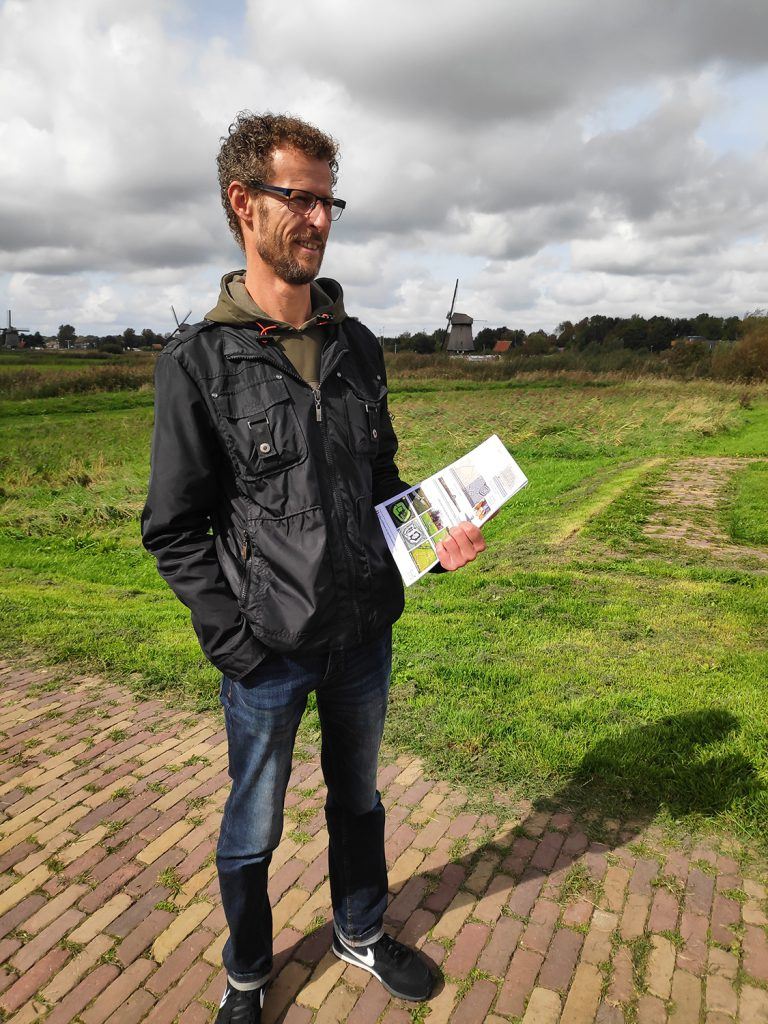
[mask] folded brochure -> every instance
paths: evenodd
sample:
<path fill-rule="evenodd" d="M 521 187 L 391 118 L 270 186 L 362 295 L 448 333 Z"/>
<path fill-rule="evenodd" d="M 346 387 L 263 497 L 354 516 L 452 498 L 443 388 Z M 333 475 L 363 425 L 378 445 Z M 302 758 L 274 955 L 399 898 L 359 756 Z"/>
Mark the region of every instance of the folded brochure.
<path fill-rule="evenodd" d="M 439 561 L 434 546 L 447 536 L 450 528 L 463 521 L 470 521 L 479 526 L 491 518 L 505 502 L 529 482 L 527 478 L 495 433 L 467 454 L 419 484 L 377 505 L 376 512 L 389 547 L 406 585 L 411 585 Z"/>

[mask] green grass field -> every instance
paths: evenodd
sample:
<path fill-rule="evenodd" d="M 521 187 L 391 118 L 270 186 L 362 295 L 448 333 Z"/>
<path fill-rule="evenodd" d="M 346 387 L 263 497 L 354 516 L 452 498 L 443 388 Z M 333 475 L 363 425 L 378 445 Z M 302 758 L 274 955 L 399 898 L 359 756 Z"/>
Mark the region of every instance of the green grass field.
<path fill-rule="evenodd" d="M 530 484 L 485 529 L 489 549 L 471 566 L 457 573 L 425 578 L 408 590 L 406 611 L 396 630 L 389 743 L 422 755 L 441 776 L 463 781 L 479 793 L 491 789 L 560 802 L 608 817 L 650 817 L 688 829 L 714 826 L 764 847 L 768 811 L 768 629 L 768 566 L 748 554 L 714 558 L 709 550 L 650 539 L 642 530 L 654 507 L 655 489 L 680 456 L 767 456 L 768 452 L 768 389 L 704 382 L 556 378 L 505 382 L 392 380 L 390 402 L 401 445 L 402 476 L 415 481 L 497 432 L 530 478 Z M 141 390 L 0 402 L 2 531 L 0 644 L 7 658 L 21 653 L 127 681 L 143 692 L 175 694 L 198 708 L 215 706 L 218 675 L 200 654 L 186 611 L 163 583 L 139 542 L 139 516 L 145 495 L 152 416 L 152 392 Z M 767 546 L 766 463 L 755 461 L 738 471 L 713 518 L 737 546 Z M 309 735 L 317 725 L 311 709 L 305 727 Z"/>

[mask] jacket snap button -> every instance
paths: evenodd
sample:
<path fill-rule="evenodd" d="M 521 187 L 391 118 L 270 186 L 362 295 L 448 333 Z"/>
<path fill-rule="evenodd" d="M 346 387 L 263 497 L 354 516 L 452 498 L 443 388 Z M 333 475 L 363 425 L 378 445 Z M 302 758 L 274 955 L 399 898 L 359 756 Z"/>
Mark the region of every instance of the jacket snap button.
<path fill-rule="evenodd" d="M 282 376 L 281 374 L 277 374 L 275 378 L 279 380 L 284 378 Z"/>
<path fill-rule="evenodd" d="M 339 376 L 339 379 L 342 375 L 340 371 L 337 371 L 336 374 L 338 378 Z"/>
<path fill-rule="evenodd" d="M 259 445 L 259 450 L 262 454 L 266 454 L 271 451 L 271 447 L 268 443 L 264 442 Z"/>
<path fill-rule="evenodd" d="M 372 432 L 372 437 L 373 439 L 377 439 L 378 437 L 378 432 L 375 428 Z"/>
<path fill-rule="evenodd" d="M 381 380 L 381 375 L 378 375 L 377 373 L 376 378 L 377 380 Z"/>
<path fill-rule="evenodd" d="M 218 397 L 218 393 L 216 392 L 212 392 L 211 395 L 211 397 L 216 398 Z"/>

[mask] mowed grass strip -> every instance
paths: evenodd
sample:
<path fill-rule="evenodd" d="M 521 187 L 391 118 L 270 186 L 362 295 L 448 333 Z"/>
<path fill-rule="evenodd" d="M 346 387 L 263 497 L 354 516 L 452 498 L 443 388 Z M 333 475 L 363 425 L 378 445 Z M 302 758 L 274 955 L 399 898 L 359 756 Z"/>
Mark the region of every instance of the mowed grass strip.
<path fill-rule="evenodd" d="M 768 455 L 766 462 L 747 465 L 744 469 L 734 475 L 728 501 L 724 511 L 724 525 L 731 539 L 737 543 L 768 546 Z"/>
<path fill-rule="evenodd" d="M 591 498 L 574 513 L 564 518 L 550 539 L 553 544 L 561 544 L 572 538 L 584 528 L 587 522 L 605 510 L 641 478 L 647 475 L 649 471 L 663 464 L 665 460 L 659 457 L 643 460 L 640 464 L 621 469 L 604 483 L 592 489 Z"/>
<path fill-rule="evenodd" d="M 764 455 L 768 438 L 768 392 L 708 382 L 639 381 L 578 383 L 560 380 L 526 382 L 391 382 L 391 406 L 402 447 L 398 459 L 404 478 L 416 481 L 497 432 L 518 460 L 531 482 L 485 529 L 489 550 L 460 573 L 426 578 L 408 590 L 406 611 L 397 628 L 388 742 L 424 756 L 433 769 L 486 794 L 490 787 L 619 816 L 644 815 L 695 827 L 720 827 L 764 844 L 767 786 L 766 622 L 768 583 L 765 574 L 710 563 L 704 551 L 689 556 L 643 537 L 642 525 L 652 509 L 652 484 L 668 459 L 694 454 Z M 119 391 L 0 403 L 0 481 L 3 521 L 0 537 L 0 644 L 7 656 L 21 653 L 124 680 L 145 694 L 163 692 L 192 707 L 216 707 L 219 675 L 201 656 L 188 618 L 140 545 L 139 518 L 147 486 L 152 393 Z M 766 516 L 759 486 L 737 491 L 761 528 Z M 303 728 L 314 731 L 318 721 L 311 705 Z"/>

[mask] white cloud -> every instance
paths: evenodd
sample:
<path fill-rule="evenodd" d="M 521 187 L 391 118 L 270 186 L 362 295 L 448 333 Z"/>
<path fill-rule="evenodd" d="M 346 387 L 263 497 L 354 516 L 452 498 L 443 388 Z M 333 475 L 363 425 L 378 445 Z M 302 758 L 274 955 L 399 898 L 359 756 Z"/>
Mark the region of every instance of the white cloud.
<path fill-rule="evenodd" d="M 418 4 L 396 0 L 380 8 L 347 0 L 316 0 L 311 9 L 274 0 L 228 1 L 221 32 L 198 4 L 181 0 L 75 0 L 63 6 L 43 0 L 7 0 L 0 10 L 0 291 L 20 322 L 48 330 L 67 320 L 83 331 L 169 326 L 171 303 L 200 317 L 213 301 L 221 272 L 241 264 L 219 206 L 214 160 L 219 141 L 238 108 L 291 110 L 331 131 L 343 143 L 339 192 L 350 204 L 334 231 L 323 271 L 341 279 L 350 309 L 390 330 L 442 324 L 454 278 L 461 276 L 461 304 L 478 319 L 532 328 L 597 312 L 738 312 L 766 302 L 766 137 L 760 104 L 768 94 L 767 7 L 761 0 L 676 0 L 618 0 L 609 6 L 585 0 L 486 2 L 477 9 L 455 0 Z"/>

